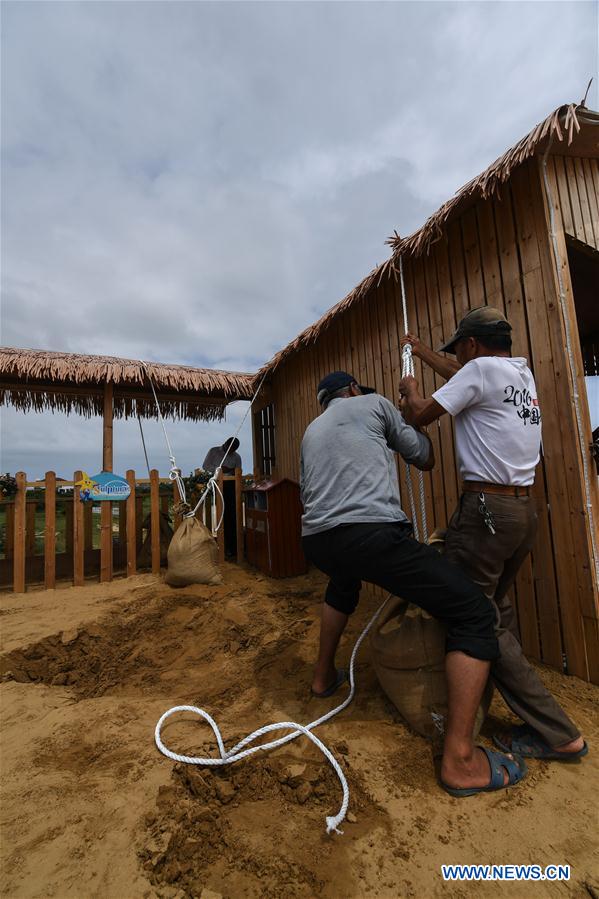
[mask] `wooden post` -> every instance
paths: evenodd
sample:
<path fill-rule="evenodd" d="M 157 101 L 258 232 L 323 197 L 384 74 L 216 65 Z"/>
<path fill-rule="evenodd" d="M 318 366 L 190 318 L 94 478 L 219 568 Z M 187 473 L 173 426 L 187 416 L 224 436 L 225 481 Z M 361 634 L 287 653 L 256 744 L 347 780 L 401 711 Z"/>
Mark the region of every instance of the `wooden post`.
<path fill-rule="evenodd" d="M 107 383 L 104 388 L 103 428 L 103 470 L 111 472 L 113 468 L 113 384 Z"/>
<path fill-rule="evenodd" d="M 100 582 L 108 582 L 112 580 L 112 502 L 104 500 L 101 504 L 101 515 Z M 103 471 L 112 471 L 113 465 L 113 387 L 112 383 L 106 383 L 104 390 L 103 431 Z"/>
<path fill-rule="evenodd" d="M 26 518 L 26 475 L 23 471 L 16 474 L 17 490 L 14 506 L 14 543 L 13 566 L 13 588 L 15 593 L 25 593 L 25 556 Z"/>
<path fill-rule="evenodd" d="M 72 553 L 73 549 L 73 497 L 67 495 L 65 498 L 65 553 L 68 554 Z M 73 488 L 73 496 L 75 489 L 77 488 Z"/>
<path fill-rule="evenodd" d="M 36 502 L 31 500 L 26 503 L 26 558 L 34 556 L 35 552 L 35 522 Z"/>
<path fill-rule="evenodd" d="M 84 512 L 84 549 L 89 551 L 93 549 L 93 503 L 87 502 L 83 504 Z"/>
<path fill-rule="evenodd" d="M 159 473 L 157 469 L 152 469 L 150 473 L 150 512 L 151 546 L 152 574 L 158 575 L 160 572 L 160 556 L 161 552 L 160 541 L 160 534 Z"/>
<path fill-rule="evenodd" d="M 84 572 L 84 506 L 79 497 L 79 488 L 75 485 L 73 488 L 73 584 L 76 586 L 81 586 L 85 583 Z M 82 480 L 82 471 L 75 471 L 73 480 L 76 482 Z"/>
<path fill-rule="evenodd" d="M 243 481 L 242 480 L 242 470 L 239 468 L 235 468 L 235 503 L 236 525 L 236 538 L 237 562 L 241 563 L 244 557 L 243 546 L 244 533 L 243 529 L 242 492 Z"/>
<path fill-rule="evenodd" d="M 118 513 L 118 521 L 119 543 L 124 545 L 126 542 L 126 528 L 127 524 L 126 519 L 126 503 L 122 502 L 117 503 Z"/>
<path fill-rule="evenodd" d="M 135 497 L 135 523 L 136 545 L 136 550 L 139 551 L 143 543 L 143 519 L 144 521 L 143 512 L 143 495 L 139 495 Z"/>
<path fill-rule="evenodd" d="M 56 477 L 55 472 L 51 471 L 45 473 L 45 512 L 44 557 L 44 584 L 46 589 L 54 589 L 56 580 Z"/>
<path fill-rule="evenodd" d="M 15 507 L 14 501 L 9 503 L 5 506 L 6 512 L 6 523 L 5 546 L 5 560 L 12 559 L 14 554 L 14 511 Z"/>
<path fill-rule="evenodd" d="M 112 579 L 112 501 L 102 501 L 100 504 L 101 513 L 100 518 L 101 522 L 100 527 L 101 532 L 100 541 L 100 582 L 110 582 Z"/>
<path fill-rule="evenodd" d="M 135 474 L 134 470 L 128 470 L 126 476 L 131 492 L 126 502 L 126 529 L 127 551 L 127 576 L 131 576 L 136 573 L 137 563 L 136 529 L 136 495 Z"/>
<path fill-rule="evenodd" d="M 223 472 L 220 468 L 217 479 L 217 485 L 220 492 L 217 492 L 216 501 L 216 525 L 219 522 L 223 513 L 223 503 L 221 497 L 224 485 L 223 480 Z M 218 561 L 222 564 L 225 560 L 224 518 L 222 524 L 217 536 L 218 554 Z"/>

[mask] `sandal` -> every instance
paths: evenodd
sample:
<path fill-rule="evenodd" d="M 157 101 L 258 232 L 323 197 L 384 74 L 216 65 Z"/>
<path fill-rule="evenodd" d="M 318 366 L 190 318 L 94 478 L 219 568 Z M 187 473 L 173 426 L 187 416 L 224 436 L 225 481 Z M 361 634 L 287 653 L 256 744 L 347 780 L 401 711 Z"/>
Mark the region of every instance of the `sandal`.
<path fill-rule="evenodd" d="M 344 683 L 348 681 L 348 670 L 341 668 L 337 670 L 336 679 L 328 688 L 321 692 L 311 691 L 312 697 L 322 699 L 332 696 Z"/>
<path fill-rule="evenodd" d="M 479 746 L 487 757 L 491 772 L 490 782 L 484 787 L 459 788 L 451 787 L 441 781 L 441 785 L 445 791 L 455 798 L 468 797 L 479 793 L 494 792 L 516 784 L 524 778 L 527 772 L 527 767 L 524 761 L 516 756 L 511 759 L 498 752 Z M 508 781 L 504 784 L 504 769 L 508 776 Z"/>
<path fill-rule="evenodd" d="M 507 744 L 503 739 L 498 736 L 493 737 L 494 744 L 504 751 L 515 753 L 524 758 L 534 758 L 544 760 L 575 761 L 588 754 L 588 746 L 586 741 L 581 749 L 576 752 L 563 752 L 553 748 L 532 728 L 525 724 L 511 727 L 511 745 Z"/>

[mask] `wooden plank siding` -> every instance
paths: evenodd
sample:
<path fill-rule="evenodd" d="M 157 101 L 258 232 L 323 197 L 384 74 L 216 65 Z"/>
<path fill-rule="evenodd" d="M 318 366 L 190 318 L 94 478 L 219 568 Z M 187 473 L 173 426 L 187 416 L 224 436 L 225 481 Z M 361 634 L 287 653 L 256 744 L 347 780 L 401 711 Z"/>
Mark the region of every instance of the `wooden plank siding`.
<path fill-rule="evenodd" d="M 513 326 L 513 353 L 527 358 L 535 376 L 543 415 L 543 453 L 533 490 L 540 522 L 533 552 L 520 571 L 513 593 L 524 649 L 530 657 L 599 683 L 599 603 L 592 559 L 589 517 L 585 498 L 580 447 L 573 405 L 573 385 L 566 352 L 565 326 L 559 299 L 540 160 L 534 157 L 516 169 L 498 196 L 476 202 L 451 219 L 438 241 L 421 258 L 404 260 L 409 329 L 434 348 L 450 336 L 465 311 L 487 302 L 504 310 Z M 404 329 L 400 283 L 392 273 L 353 306 L 338 315 L 314 343 L 284 359 L 270 380 L 269 400 L 275 404 L 277 475 L 299 480 L 299 449 L 304 430 L 317 414 L 316 387 L 319 379 L 333 369 L 349 370 L 359 382 L 371 385 L 397 404 L 401 364 L 399 341 Z M 556 228 L 569 320 L 575 344 L 576 385 L 582 398 L 585 394 L 565 241 L 568 234 L 599 249 L 599 161 L 552 155 L 546 166 L 555 204 Z M 425 478 L 429 528 L 446 527 L 460 496 L 451 418 L 445 416 L 429 430 L 438 464 Z M 428 396 L 441 384 L 442 379 L 415 360 L 416 376 Z M 409 511 L 403 463 L 398 469 L 402 506 Z M 596 476 L 591 487 L 595 521 L 599 521 L 599 493 Z M 586 407 L 583 416 L 590 443 L 590 421 Z"/>

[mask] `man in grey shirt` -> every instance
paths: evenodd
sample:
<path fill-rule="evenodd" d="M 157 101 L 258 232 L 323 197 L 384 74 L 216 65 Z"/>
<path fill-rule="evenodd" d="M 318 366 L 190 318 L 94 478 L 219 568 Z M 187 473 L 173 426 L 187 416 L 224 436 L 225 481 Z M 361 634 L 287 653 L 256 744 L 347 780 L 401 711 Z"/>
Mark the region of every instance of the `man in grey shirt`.
<path fill-rule="evenodd" d="M 203 464 L 203 469 L 213 475 L 219 465 L 223 470 L 223 474 L 234 474 L 236 468 L 242 468 L 241 456 L 236 452 L 240 445 L 238 438 L 228 438 L 222 446 L 212 447 L 206 454 Z"/>
<path fill-rule="evenodd" d="M 213 475 L 219 466 L 222 468 L 223 475 L 234 475 L 236 468 L 242 469 L 242 460 L 237 451 L 240 444 L 238 438 L 228 438 L 222 446 L 212 447 L 206 455 L 203 465 L 204 470 Z M 225 546 L 225 555 L 232 558 L 237 552 L 236 505 L 235 482 L 228 480 L 223 483 L 224 517 L 223 527 Z"/>
<path fill-rule="evenodd" d="M 346 672 L 335 668 L 335 654 L 349 616 L 357 606 L 362 580 L 368 581 L 425 609 L 447 626 L 446 667 L 448 686 L 449 712 L 440 780 L 446 790 L 457 797 L 516 784 L 526 774 L 526 765 L 513 757 L 472 745 L 475 715 L 489 674 L 490 662 L 499 656 L 492 607 L 484 593 L 457 568 L 447 563 L 435 550 L 412 539 L 411 526 L 401 507 L 394 452 L 420 469 L 429 470 L 435 462 L 429 438 L 405 423 L 400 413 L 387 399 L 362 386 L 347 372 L 332 372 L 319 383 L 317 396 L 324 412 L 306 429 L 301 448 L 301 487 L 304 512 L 302 523 L 303 546 L 307 559 L 330 577 L 322 612 L 319 654 L 312 683 L 313 696 L 330 697 L 346 680 Z"/>

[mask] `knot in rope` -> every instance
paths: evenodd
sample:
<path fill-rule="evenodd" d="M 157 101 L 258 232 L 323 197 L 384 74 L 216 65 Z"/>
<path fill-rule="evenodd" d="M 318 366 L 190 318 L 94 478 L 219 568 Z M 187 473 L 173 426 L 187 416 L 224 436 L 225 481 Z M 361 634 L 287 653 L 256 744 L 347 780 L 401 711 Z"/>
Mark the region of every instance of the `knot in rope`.
<path fill-rule="evenodd" d="M 412 347 L 410 343 L 406 343 L 403 348 L 402 353 L 402 376 L 414 376 L 414 365 Z"/>

